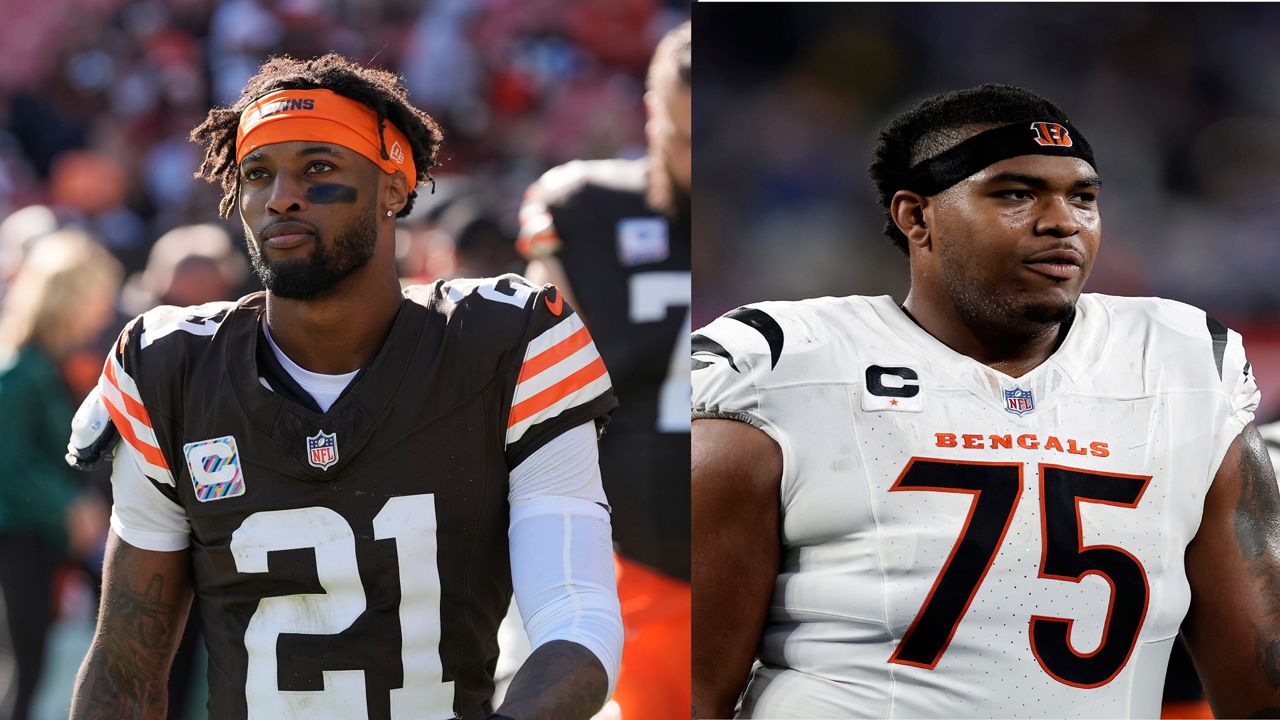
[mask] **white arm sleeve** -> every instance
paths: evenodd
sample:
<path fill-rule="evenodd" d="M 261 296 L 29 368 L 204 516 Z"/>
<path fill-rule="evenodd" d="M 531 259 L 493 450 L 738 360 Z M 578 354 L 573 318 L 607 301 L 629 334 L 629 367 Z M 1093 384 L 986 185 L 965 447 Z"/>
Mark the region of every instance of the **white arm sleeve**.
<path fill-rule="evenodd" d="M 141 549 L 157 551 L 174 551 L 186 548 L 189 544 L 189 519 L 184 509 L 160 492 L 142 470 L 138 451 L 127 442 L 117 443 L 112 472 L 113 503 L 110 520 L 111 529 L 128 544 Z"/>
<path fill-rule="evenodd" d="M 612 696 L 616 684 L 623 642 L 623 631 L 616 585 L 610 521 L 600 476 L 594 423 L 586 423 L 566 432 L 534 452 L 510 473 L 510 516 L 509 537 L 512 577 L 516 601 L 533 649 L 553 640 L 567 640 L 585 646 L 600 660 L 608 676 L 608 696 Z"/>

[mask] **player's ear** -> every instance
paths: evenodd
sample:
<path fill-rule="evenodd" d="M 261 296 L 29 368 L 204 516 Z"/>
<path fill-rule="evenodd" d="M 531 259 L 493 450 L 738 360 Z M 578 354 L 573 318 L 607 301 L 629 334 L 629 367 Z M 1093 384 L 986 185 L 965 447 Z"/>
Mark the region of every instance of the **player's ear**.
<path fill-rule="evenodd" d="M 408 202 L 408 184 L 403 172 L 396 172 L 386 176 L 383 185 L 383 210 L 382 214 L 390 210 L 393 216 L 399 213 Z"/>
<path fill-rule="evenodd" d="M 909 246 L 927 248 L 931 242 L 931 238 L 925 216 L 925 209 L 930 201 L 927 197 L 915 192 L 907 190 L 898 190 L 891 200 L 890 212 L 896 226 L 907 238 Z"/>

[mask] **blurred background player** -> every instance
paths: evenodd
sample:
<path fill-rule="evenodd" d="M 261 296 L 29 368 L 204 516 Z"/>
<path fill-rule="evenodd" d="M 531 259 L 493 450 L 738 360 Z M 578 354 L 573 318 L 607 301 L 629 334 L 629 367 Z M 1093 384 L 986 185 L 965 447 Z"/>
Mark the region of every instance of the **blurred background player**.
<path fill-rule="evenodd" d="M 687 21 L 668 33 L 658 45 L 648 72 L 645 97 L 648 156 L 642 159 L 577 161 L 551 169 L 528 190 L 523 207 L 518 248 L 530 262 L 525 274 L 534 283 L 555 283 L 584 317 L 611 372 L 621 404 L 600 444 L 606 491 L 614 510 L 614 537 L 619 555 L 619 591 L 627 637 L 616 696 L 624 718 L 680 718 L 689 706 L 689 520 L 688 487 L 690 369 L 689 364 L 691 121 L 691 24 Z"/>
<path fill-rule="evenodd" d="M 69 389 L 62 375 L 62 361 L 97 337 L 109 324 L 121 274 L 119 263 L 92 239 L 77 231 L 61 231 L 42 237 L 34 243 L 16 273 L 0 314 L 0 592 L 7 631 L 0 631 L 0 655 L 9 659 L 0 670 L 0 717 L 28 719 L 43 665 L 46 639 L 53 618 L 55 570 L 68 559 L 93 560 L 106 534 L 107 510 L 103 497 L 88 488 L 61 459 L 73 410 Z"/>

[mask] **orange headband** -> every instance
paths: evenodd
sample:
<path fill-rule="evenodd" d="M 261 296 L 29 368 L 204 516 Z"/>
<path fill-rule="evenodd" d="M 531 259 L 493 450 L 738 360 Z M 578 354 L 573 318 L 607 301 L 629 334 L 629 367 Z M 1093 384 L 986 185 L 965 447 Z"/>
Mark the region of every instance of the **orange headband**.
<path fill-rule="evenodd" d="M 250 103 L 242 113 L 237 134 L 236 159 L 238 165 L 251 152 L 264 145 L 293 141 L 313 141 L 337 144 L 352 150 L 365 157 L 389 174 L 403 171 L 411 189 L 417 185 L 416 171 L 409 142 L 404 134 L 389 121 L 382 125 L 388 159 L 382 157 L 376 113 L 371 107 L 328 90 L 313 89 L 309 90 L 282 90 L 267 94 Z"/>

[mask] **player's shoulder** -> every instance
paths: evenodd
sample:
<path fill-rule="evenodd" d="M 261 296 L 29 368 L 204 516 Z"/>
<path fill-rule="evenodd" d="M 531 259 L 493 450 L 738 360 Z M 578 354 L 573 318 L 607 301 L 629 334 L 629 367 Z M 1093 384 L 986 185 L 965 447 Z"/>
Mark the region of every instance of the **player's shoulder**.
<path fill-rule="evenodd" d="M 214 339 L 232 316 L 247 313 L 259 317 L 264 307 L 262 293 L 255 293 L 235 301 L 218 301 L 192 306 L 159 305 L 134 317 L 125 327 L 116 346 L 116 354 L 127 362 L 146 358 L 148 364 L 156 362 L 184 363 L 192 356 L 205 352 L 212 346 Z"/>
<path fill-rule="evenodd" d="M 1131 297 L 1092 293 L 1083 293 L 1080 302 L 1091 303 L 1105 309 L 1119 329 L 1151 328 L 1166 332 L 1198 335 L 1205 331 L 1209 324 L 1217 322 L 1202 309 L 1180 301 L 1156 297 Z"/>
<path fill-rule="evenodd" d="M 886 337 L 882 314 L 894 306 L 890 297 L 847 296 L 843 297 L 822 297 L 789 301 L 765 301 L 742 306 L 726 313 L 694 333 L 692 344 L 694 369 L 715 367 L 722 372 L 755 374 L 757 384 L 822 381 L 827 374 L 843 374 L 844 361 L 872 352 Z"/>
<path fill-rule="evenodd" d="M 616 192 L 633 193 L 643 191 L 647 164 L 645 160 L 609 159 L 605 160 L 576 160 L 548 169 L 530 189 L 530 195 L 547 205 L 552 206 L 568 204 L 576 200 L 584 200 L 595 194 Z"/>
<path fill-rule="evenodd" d="M 1201 308 L 1175 300 L 1153 297 L 1127 297 L 1089 293 L 1081 295 L 1081 302 L 1087 308 L 1099 308 L 1106 314 L 1110 325 L 1108 342 L 1122 354 L 1143 357 L 1161 373 L 1175 372 L 1190 377 L 1212 374 L 1221 380 L 1225 375 L 1224 366 L 1247 366 L 1241 336 Z"/>
<path fill-rule="evenodd" d="M 467 343 L 482 343 L 487 347 L 500 349 L 513 348 L 526 336 L 532 324 L 554 325 L 559 320 L 573 314 L 554 285 L 535 285 L 520 275 L 509 273 L 493 277 L 441 280 L 425 285 L 410 285 L 403 290 L 405 298 L 424 308 L 444 324 L 451 336 Z"/>
<path fill-rule="evenodd" d="M 406 299 L 450 320 L 460 318 L 488 320 L 500 323 L 505 320 L 525 318 L 530 310 L 534 296 L 543 290 L 543 286 L 536 285 L 520 275 L 508 273 L 489 277 L 441 279 L 429 284 L 410 285 L 404 288 L 403 293 Z"/>

